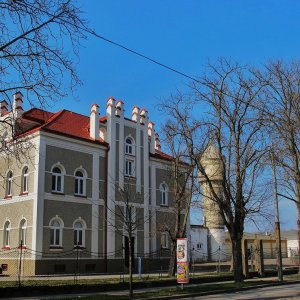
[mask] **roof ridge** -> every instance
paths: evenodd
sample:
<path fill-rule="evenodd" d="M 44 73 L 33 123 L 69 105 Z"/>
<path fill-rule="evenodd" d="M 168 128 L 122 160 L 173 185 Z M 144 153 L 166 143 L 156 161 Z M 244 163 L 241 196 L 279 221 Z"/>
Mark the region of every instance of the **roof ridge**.
<path fill-rule="evenodd" d="M 63 109 L 55 113 L 46 121 L 48 122 L 44 122 L 46 123 L 42 125 L 41 128 L 43 128 L 49 125 L 54 121 L 65 111 L 67 110 Z"/>

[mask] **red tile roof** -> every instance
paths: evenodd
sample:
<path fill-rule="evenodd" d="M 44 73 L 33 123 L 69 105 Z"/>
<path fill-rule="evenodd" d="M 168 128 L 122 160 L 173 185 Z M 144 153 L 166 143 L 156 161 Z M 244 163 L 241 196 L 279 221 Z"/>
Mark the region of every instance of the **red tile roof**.
<path fill-rule="evenodd" d="M 44 131 L 86 141 L 90 142 L 97 143 L 107 146 L 109 144 L 101 139 L 95 140 L 90 137 L 89 129 L 90 125 L 90 118 L 86 116 L 73 112 L 66 110 L 62 110 L 55 113 L 50 112 L 35 108 L 33 108 L 23 113 L 21 120 L 22 121 L 26 122 L 26 120 L 31 121 L 38 123 L 38 124 L 31 127 L 25 132 L 18 136 L 20 137 L 31 134 L 38 131 Z M 150 154 L 150 156 L 155 158 L 160 159 L 171 161 L 173 157 L 161 151 L 157 150 L 155 154 Z M 99 118 L 99 122 L 103 123 L 107 122 L 107 116 L 103 116 Z M 133 120 L 127 119 L 131 121 Z"/>
<path fill-rule="evenodd" d="M 23 121 L 29 120 L 30 121 L 39 122 L 40 126 L 33 128 L 32 127 L 27 131 L 19 136 L 22 136 L 30 134 L 40 130 L 62 135 L 91 142 L 98 143 L 108 146 L 108 144 L 101 139 L 94 140 L 90 137 L 89 130 L 89 117 L 66 110 L 62 110 L 56 113 L 53 113 L 34 108 L 24 113 L 22 117 Z"/>

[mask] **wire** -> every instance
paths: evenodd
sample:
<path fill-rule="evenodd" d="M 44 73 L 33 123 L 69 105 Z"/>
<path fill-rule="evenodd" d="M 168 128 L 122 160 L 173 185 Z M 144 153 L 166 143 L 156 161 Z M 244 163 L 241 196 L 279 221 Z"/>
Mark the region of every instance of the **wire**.
<path fill-rule="evenodd" d="M 99 34 L 94 30 L 91 30 L 79 25 L 76 25 L 77 28 L 87 33 L 105 41 L 114 45 L 126 51 L 136 55 L 153 63 L 168 70 L 178 74 L 193 81 L 200 83 L 201 82 L 197 79 L 183 72 L 179 71 L 174 68 L 160 62 L 151 58 L 151 57 L 145 55 L 139 52 L 129 48 L 123 45 L 105 37 Z M 27 4 L 25 5 L 40 11 L 46 14 L 51 17 L 56 17 L 56 16 L 38 7 L 36 7 L 33 5 Z M 74 24 L 66 19 L 61 19 L 59 16 L 58 19 L 72 26 L 74 26 Z M 26 6 L 21 2 L 16 0 L 15 2 L 19 3 L 21 5 Z"/>

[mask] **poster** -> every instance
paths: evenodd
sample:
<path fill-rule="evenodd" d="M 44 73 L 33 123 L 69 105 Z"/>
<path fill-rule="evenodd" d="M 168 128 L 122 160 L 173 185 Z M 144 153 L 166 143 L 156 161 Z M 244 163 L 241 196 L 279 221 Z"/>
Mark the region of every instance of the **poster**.
<path fill-rule="evenodd" d="M 187 239 L 185 238 L 178 238 L 177 241 L 177 249 L 176 253 L 177 261 L 177 283 L 181 283 L 181 284 L 190 282 L 189 281 L 188 258 L 187 255 L 188 254 L 187 247 Z"/>

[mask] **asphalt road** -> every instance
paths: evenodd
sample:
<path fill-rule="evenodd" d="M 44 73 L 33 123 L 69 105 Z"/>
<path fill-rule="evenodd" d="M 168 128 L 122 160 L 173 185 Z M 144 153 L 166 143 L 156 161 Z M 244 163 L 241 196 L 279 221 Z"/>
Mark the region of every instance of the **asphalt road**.
<path fill-rule="evenodd" d="M 291 284 L 275 286 L 260 288 L 232 293 L 225 293 L 216 295 L 193 297 L 184 298 L 184 300 L 197 300 L 195 299 L 204 300 L 202 299 L 209 300 L 225 300 L 229 299 L 248 300 L 253 299 L 260 300 L 283 299 L 300 299 L 300 283 L 295 284 Z"/>

